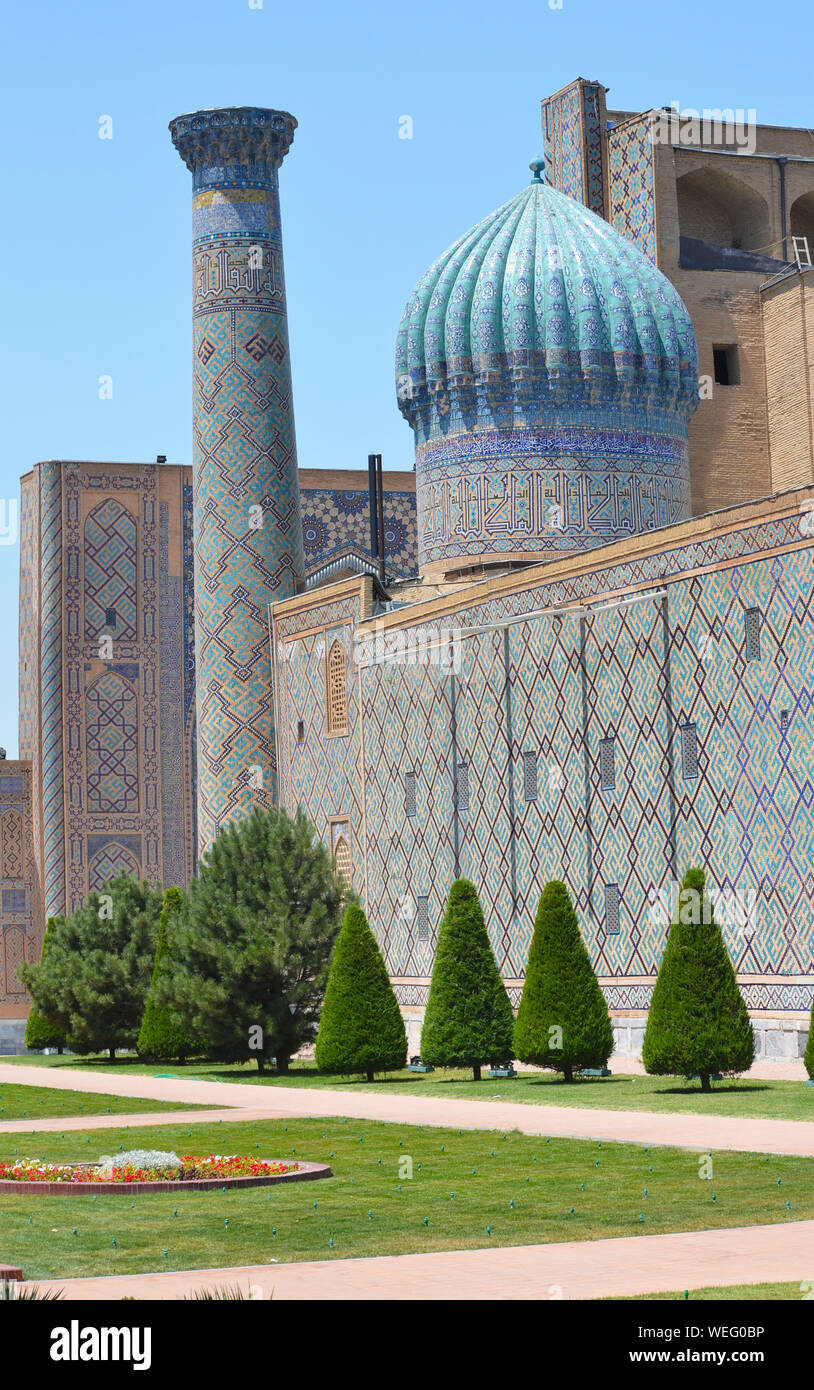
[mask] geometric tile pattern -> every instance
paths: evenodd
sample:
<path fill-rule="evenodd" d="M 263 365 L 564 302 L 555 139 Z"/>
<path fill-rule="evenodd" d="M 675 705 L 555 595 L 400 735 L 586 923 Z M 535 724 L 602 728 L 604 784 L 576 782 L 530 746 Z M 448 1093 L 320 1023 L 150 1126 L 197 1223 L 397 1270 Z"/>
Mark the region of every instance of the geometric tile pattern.
<path fill-rule="evenodd" d="M 130 682 L 113 672 L 107 672 L 87 688 L 85 693 L 86 721 L 87 811 L 98 813 L 138 811 L 139 803 L 138 752 L 138 704 L 136 692 Z"/>
<path fill-rule="evenodd" d="M 223 824 L 275 799 L 276 783 L 272 691 L 267 672 L 267 603 L 290 595 L 303 568 L 277 171 L 290 145 L 296 122 L 285 113 L 239 108 L 181 116 L 170 124 L 173 141 L 193 175 L 193 380 L 198 832 L 200 850 L 209 846 Z"/>
<path fill-rule="evenodd" d="M 85 524 L 84 551 L 85 590 L 85 634 L 88 641 L 98 636 L 106 628 L 106 610 L 116 610 L 115 635 L 122 640 L 136 640 L 136 523 L 131 513 L 113 499 L 108 498 L 88 514 Z"/>
<path fill-rule="evenodd" d="M 63 518 L 62 513 L 63 469 L 59 463 L 49 462 L 39 467 L 41 558 L 40 600 L 41 741 L 41 796 L 44 833 L 43 867 L 44 917 L 64 912 L 65 900 L 65 858 L 62 668 L 63 656 L 62 620 L 63 589 L 62 568 L 63 546 Z"/>
<path fill-rule="evenodd" d="M 0 948 L 0 1006 L 26 1007 L 27 995 L 17 972 L 18 967 L 24 960 L 36 960 L 40 947 L 40 905 L 38 877 L 34 856 L 32 806 L 32 765 L 26 761 L 0 762 Z"/>
<path fill-rule="evenodd" d="M 647 112 L 642 118 L 611 129 L 607 135 L 609 198 L 609 220 L 613 226 L 655 264 L 657 259 L 655 208 L 654 143 L 651 139 L 651 116 Z"/>
<path fill-rule="evenodd" d="M 582 203 L 600 216 L 605 216 L 605 202 L 603 152 L 602 148 L 605 113 L 604 89 L 598 84 L 579 79 L 563 91 L 545 100 L 542 105 L 543 133 L 547 160 L 552 184 L 560 191 Z"/>
<path fill-rule="evenodd" d="M 361 558 L 370 555 L 370 514 L 368 492 L 362 490 L 300 489 L 302 517 L 304 559 L 306 577 L 332 560 L 353 551 Z M 417 572 L 416 498 L 414 492 L 397 492 L 385 490 L 383 495 L 386 582 L 413 577 Z"/>
<path fill-rule="evenodd" d="M 286 805 L 302 805 L 328 840 L 327 814 L 362 813 L 362 871 L 354 876 L 403 1003 L 422 1003 L 446 890 L 455 873 L 467 874 L 478 886 L 500 971 L 514 990 L 522 982 L 539 891 L 548 878 L 563 877 L 571 890 L 590 955 L 612 1008 L 646 1010 L 666 938 L 670 884 L 689 863 L 703 863 L 717 895 L 717 913 L 750 1008 L 798 1012 L 810 1007 L 814 982 L 814 754 L 808 731 L 814 709 L 814 547 L 802 537 L 793 503 L 789 515 L 711 534 L 652 554 L 463 607 L 444 622 L 476 626 L 530 610 L 649 588 L 655 595 L 623 606 L 545 616 L 461 640 L 461 669 L 453 676 L 432 665 L 382 663 L 357 667 L 361 701 L 349 700 L 349 756 L 338 776 L 332 741 L 312 739 L 312 725 L 325 717 L 324 648 L 308 630 L 333 618 L 328 597 L 318 609 L 275 615 L 277 672 L 286 696 L 286 722 L 303 721 L 307 733 L 302 750 L 288 739 L 297 772 L 283 788 Z M 760 610 L 760 659 L 748 660 L 746 613 Z M 537 797 L 523 796 L 528 754 L 536 755 Z M 405 815 L 405 773 L 415 772 L 416 815 Z M 602 748 L 613 738 L 615 775 L 603 778 Z M 427 897 L 428 942 L 420 940 L 418 899 Z M 455 805 L 461 763 L 467 768 L 467 803 Z M 694 726 L 695 758 L 688 766 L 683 750 L 688 726 Z"/>
<path fill-rule="evenodd" d="M 89 891 L 99 890 L 119 873 L 124 873 L 137 879 L 141 878 L 141 867 L 137 856 L 125 846 L 115 841 L 112 841 L 95 853 L 89 862 L 88 879 Z"/>

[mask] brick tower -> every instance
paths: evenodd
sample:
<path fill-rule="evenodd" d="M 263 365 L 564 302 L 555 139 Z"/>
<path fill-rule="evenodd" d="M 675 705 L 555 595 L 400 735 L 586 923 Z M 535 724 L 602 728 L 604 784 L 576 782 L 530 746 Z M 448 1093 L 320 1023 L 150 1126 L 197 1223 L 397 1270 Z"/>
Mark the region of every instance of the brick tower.
<path fill-rule="evenodd" d="M 169 124 L 173 143 L 193 176 L 193 375 L 195 590 L 199 853 L 209 846 L 222 825 L 276 799 L 272 685 L 269 666 L 267 604 L 292 595 L 303 564 L 278 185 L 278 172 L 297 123 L 287 112 L 246 107 L 202 111 L 178 117 Z"/>

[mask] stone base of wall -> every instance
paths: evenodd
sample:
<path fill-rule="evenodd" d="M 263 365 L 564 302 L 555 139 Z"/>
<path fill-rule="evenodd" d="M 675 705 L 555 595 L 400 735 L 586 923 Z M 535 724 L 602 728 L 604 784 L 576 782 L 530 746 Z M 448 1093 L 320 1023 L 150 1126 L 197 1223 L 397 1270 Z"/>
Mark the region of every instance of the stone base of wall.
<path fill-rule="evenodd" d="M 26 1018 L 10 1019 L 0 1018 L 0 1055 L 17 1055 L 26 1052 L 24 1039 L 26 1024 Z"/>
<path fill-rule="evenodd" d="M 805 1052 L 809 1029 L 808 1020 L 777 1017 L 752 1017 L 752 1022 L 755 1038 L 755 1060 L 784 1062 L 801 1059 Z M 646 1018 L 612 1018 L 614 1038 L 614 1053 L 621 1057 L 641 1058 Z"/>

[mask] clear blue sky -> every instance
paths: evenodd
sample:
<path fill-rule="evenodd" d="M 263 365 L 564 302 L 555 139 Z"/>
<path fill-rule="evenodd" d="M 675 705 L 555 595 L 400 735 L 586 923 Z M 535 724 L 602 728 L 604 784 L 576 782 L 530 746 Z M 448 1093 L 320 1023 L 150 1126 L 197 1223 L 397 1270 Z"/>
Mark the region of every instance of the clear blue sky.
<path fill-rule="evenodd" d="M 139 461 L 164 453 L 171 462 L 190 462 L 190 178 L 167 136 L 170 117 L 202 107 L 252 104 L 290 109 L 300 125 L 280 175 L 299 462 L 303 467 L 365 467 L 368 451 L 382 452 L 386 468 L 412 467 L 411 433 L 394 404 L 394 337 L 404 303 L 416 279 L 452 240 L 526 184 L 529 158 L 541 147 L 539 100 L 579 75 L 605 83 L 611 108 L 645 109 L 678 100 L 682 107 L 755 107 L 759 122 L 814 127 L 810 6 L 685 0 L 680 4 L 567 0 L 556 10 L 545 0 L 416 0 L 410 5 L 264 0 L 139 0 L 139 4 L 43 0 L 5 9 L 2 110 L 5 195 L 0 498 L 17 497 L 19 475 L 46 457 Z M 16 751 L 17 545 L 0 546 L 2 648 L 7 657 L 0 665 L 0 743 Z M 98 400 L 99 375 L 113 376 L 113 400 Z M 413 140 L 398 139 L 399 117 L 413 117 Z M 99 119 L 113 118 L 113 140 L 98 139 Z"/>

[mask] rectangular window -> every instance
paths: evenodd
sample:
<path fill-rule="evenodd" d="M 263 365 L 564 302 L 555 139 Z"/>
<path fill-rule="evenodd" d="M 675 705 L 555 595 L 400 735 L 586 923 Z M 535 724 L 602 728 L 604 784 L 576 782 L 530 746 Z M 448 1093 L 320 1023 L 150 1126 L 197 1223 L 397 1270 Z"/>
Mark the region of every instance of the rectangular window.
<path fill-rule="evenodd" d="M 682 776 L 684 780 L 694 780 L 698 775 L 698 760 L 697 727 L 695 723 L 686 723 L 680 727 L 682 758 Z"/>
<path fill-rule="evenodd" d="M 734 344 L 713 346 L 714 381 L 718 384 L 726 386 L 740 385 L 740 375 L 738 346 Z"/>
<path fill-rule="evenodd" d="M 428 896 L 417 896 L 417 941 L 427 941 L 429 938 L 429 900 Z"/>
<path fill-rule="evenodd" d="M 780 713 L 780 727 L 781 733 L 786 733 L 788 729 L 789 719 L 789 709 L 782 709 Z"/>
<path fill-rule="evenodd" d="M 615 763 L 615 736 L 610 736 L 600 740 L 599 745 L 600 768 L 601 786 L 603 790 L 610 790 L 615 789 L 616 782 Z"/>
<path fill-rule="evenodd" d="M 416 817 L 416 776 L 415 771 L 409 771 L 405 774 L 404 789 L 404 801 L 405 815 L 408 817 Z"/>
<path fill-rule="evenodd" d="M 745 637 L 746 661 L 761 661 L 760 633 L 761 617 L 759 608 L 755 607 L 745 610 Z"/>
<path fill-rule="evenodd" d="M 304 740 L 304 721 L 298 721 L 297 726 L 297 742 L 301 744 Z"/>
<path fill-rule="evenodd" d="M 538 795 L 538 761 L 536 752 L 523 752 L 523 788 L 524 800 L 528 802 L 536 800 Z"/>
<path fill-rule="evenodd" d="M 620 897 L 618 883 L 605 883 L 605 928 L 608 935 L 620 933 Z"/>
<path fill-rule="evenodd" d="M 459 813 L 469 813 L 469 775 L 468 762 L 459 762 L 457 765 L 457 802 Z"/>
<path fill-rule="evenodd" d="M 2 889 L 2 909 L 3 913 L 20 913 L 26 910 L 26 889 L 11 888 L 13 889 Z"/>
<path fill-rule="evenodd" d="M 115 628 L 117 624 L 117 614 L 115 608 L 109 608 L 105 610 L 105 626 Z"/>

